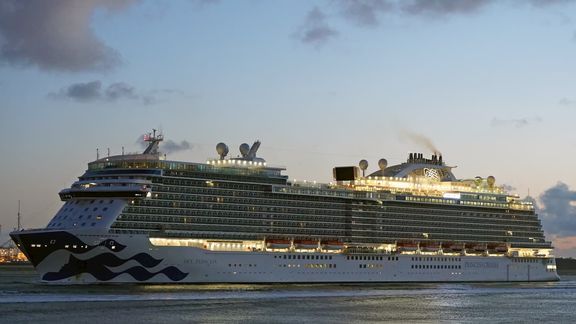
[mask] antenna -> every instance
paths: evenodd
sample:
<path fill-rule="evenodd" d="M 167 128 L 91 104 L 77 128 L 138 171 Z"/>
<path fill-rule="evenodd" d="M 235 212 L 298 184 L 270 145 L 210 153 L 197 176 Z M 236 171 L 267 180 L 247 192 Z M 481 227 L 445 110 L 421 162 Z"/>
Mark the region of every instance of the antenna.
<path fill-rule="evenodd" d="M 96 149 L 97 161 L 99 158 L 99 149 L 98 148 Z"/>
<path fill-rule="evenodd" d="M 18 205 L 17 222 L 17 230 L 19 231 L 21 228 L 21 216 L 20 212 L 21 204 L 20 200 L 18 200 Z"/>
<path fill-rule="evenodd" d="M 126 154 L 125 153 L 124 146 L 122 146 L 122 155 Z"/>
<path fill-rule="evenodd" d="M 107 148 L 107 155 L 109 158 L 110 154 L 110 148 Z"/>
<path fill-rule="evenodd" d="M 144 141 L 149 143 L 143 154 L 150 154 L 157 155 L 159 154 L 158 149 L 159 143 L 164 140 L 163 139 L 163 135 L 159 132 L 156 136 L 157 130 L 153 128 L 153 133 L 149 133 L 144 135 Z"/>

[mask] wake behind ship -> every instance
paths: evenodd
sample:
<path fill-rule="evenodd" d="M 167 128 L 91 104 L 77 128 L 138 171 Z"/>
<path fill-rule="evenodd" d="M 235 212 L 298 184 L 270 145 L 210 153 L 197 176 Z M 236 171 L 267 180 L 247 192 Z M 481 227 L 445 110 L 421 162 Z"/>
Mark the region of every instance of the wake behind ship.
<path fill-rule="evenodd" d="M 155 132 L 144 136 L 148 146 L 143 153 L 105 157 L 89 163 L 87 171 L 70 187 L 59 192 L 63 205 L 45 228 L 16 231 L 9 234 L 33 264 L 44 282 L 67 283 L 209 283 L 352 282 L 539 281 L 558 280 L 552 245 L 546 239 L 532 204 L 506 192 L 495 184 L 494 176 L 458 181 L 440 155 L 435 154 L 429 159 L 418 153 L 411 153 L 405 163 L 389 166 L 385 158 L 378 162 L 379 170 L 365 176 L 369 163 L 363 159 L 357 166 L 334 167 L 334 182 L 327 184 L 290 181 L 281 168 L 269 166 L 265 160 L 256 156 L 260 143 L 242 144 L 238 158 L 227 158 L 229 148 L 221 142 L 217 146 L 219 158 L 202 163 L 168 161 L 160 154 L 159 147 L 163 137 Z"/>

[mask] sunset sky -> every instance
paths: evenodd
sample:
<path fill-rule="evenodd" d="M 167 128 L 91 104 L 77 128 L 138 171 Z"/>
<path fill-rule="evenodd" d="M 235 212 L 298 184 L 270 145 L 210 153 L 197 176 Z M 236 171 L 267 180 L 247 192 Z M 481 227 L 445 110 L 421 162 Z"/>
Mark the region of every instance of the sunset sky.
<path fill-rule="evenodd" d="M 386 158 L 391 165 L 405 161 L 408 152 L 433 153 L 424 143 L 428 141 L 440 151 L 458 178 L 495 175 L 497 183 L 524 197 L 528 195 L 536 199 L 548 238 L 554 241 L 557 255 L 576 257 L 576 17 L 576 0 L 327 0 L 305 1 L 279 0 L 83 0 L 0 0 L 0 203 L 1 245 L 16 222 L 18 200 L 22 201 L 22 222 L 25 227 L 43 227 L 61 205 L 57 192 L 71 184 L 96 157 L 97 147 L 101 155 L 142 150 L 140 138 L 153 128 L 162 130 L 167 140 L 168 159 L 202 162 L 216 155 L 215 144 L 227 142 L 234 157 L 241 143 L 262 140 L 259 155 L 273 165 L 285 166 L 290 178 L 330 182 L 333 166 L 357 164 L 360 159 L 368 159 L 371 169 L 377 169 L 377 159 Z"/>

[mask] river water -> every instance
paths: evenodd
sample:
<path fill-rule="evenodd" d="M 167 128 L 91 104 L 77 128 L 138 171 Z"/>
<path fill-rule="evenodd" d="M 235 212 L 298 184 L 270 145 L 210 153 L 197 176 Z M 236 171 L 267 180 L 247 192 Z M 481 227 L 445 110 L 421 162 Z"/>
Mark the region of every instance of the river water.
<path fill-rule="evenodd" d="M 30 266 L 0 266 L 0 323 L 173 323 L 346 323 L 413 322 L 424 323 L 515 323 L 538 322 L 576 323 L 576 275 L 563 275 L 561 281 L 549 283 L 482 283 L 418 284 L 343 284 L 277 285 L 113 285 L 101 286 L 66 286 L 48 285 L 37 282 L 37 277 Z"/>

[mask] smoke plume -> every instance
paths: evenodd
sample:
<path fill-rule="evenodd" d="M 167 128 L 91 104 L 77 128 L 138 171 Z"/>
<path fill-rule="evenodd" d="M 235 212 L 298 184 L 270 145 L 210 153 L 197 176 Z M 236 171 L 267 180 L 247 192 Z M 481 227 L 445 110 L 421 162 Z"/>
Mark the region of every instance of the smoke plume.
<path fill-rule="evenodd" d="M 425 136 L 424 135 L 408 131 L 402 131 L 400 135 L 400 138 L 404 140 L 408 140 L 424 148 L 437 155 L 441 155 L 441 153 L 432 142 L 430 139 Z"/>
<path fill-rule="evenodd" d="M 172 140 L 165 140 L 160 143 L 160 147 L 159 151 L 163 153 L 168 154 L 192 149 L 193 145 L 189 142 L 185 140 L 180 141 L 180 143 Z M 139 137 L 136 142 L 144 150 L 148 145 L 148 143 L 144 141 L 142 137 Z"/>

